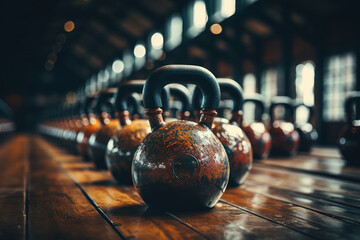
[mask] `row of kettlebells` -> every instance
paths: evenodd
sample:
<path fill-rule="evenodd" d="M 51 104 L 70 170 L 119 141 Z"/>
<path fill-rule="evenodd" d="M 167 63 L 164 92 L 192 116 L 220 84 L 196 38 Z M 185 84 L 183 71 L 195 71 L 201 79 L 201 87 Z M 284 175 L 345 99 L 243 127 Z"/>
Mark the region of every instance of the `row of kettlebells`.
<path fill-rule="evenodd" d="M 220 198 L 228 184 L 239 185 L 244 181 L 251 167 L 254 150 L 259 157 L 267 157 L 271 144 L 274 151 L 282 151 L 290 154 L 296 151 L 299 141 L 299 134 L 290 120 L 273 120 L 268 132 L 261 120 L 251 124 L 243 124 L 242 115 L 243 96 L 241 88 L 235 81 L 227 79 L 217 79 L 207 70 L 201 67 L 184 65 L 170 65 L 159 68 L 150 75 L 146 81 L 137 80 L 123 83 L 117 89 L 109 89 L 100 93 L 97 97 L 89 97 L 83 102 L 65 110 L 68 114 L 58 116 L 55 121 L 45 121 L 40 127 L 41 132 L 54 138 L 61 139 L 62 143 L 71 148 L 77 147 L 77 151 L 87 160 L 92 159 L 98 168 L 103 169 L 108 167 L 119 183 L 133 183 L 146 203 L 152 206 L 164 208 L 211 208 Z M 216 117 L 220 101 L 221 92 L 228 92 L 233 98 L 232 120 Z M 181 113 L 181 122 L 168 117 L 168 111 L 163 111 L 170 97 L 169 92 L 182 100 Z M 139 98 L 132 93 L 142 93 L 143 103 L 148 120 L 140 119 Z M 190 90 L 178 83 L 197 85 L 191 100 L 196 112 L 191 116 Z M 272 108 L 278 105 L 289 106 L 289 99 L 278 99 L 272 104 Z M 263 102 L 259 96 L 244 100 L 256 102 L 264 109 Z M 197 118 L 197 123 L 188 119 Z M 175 82 L 178 85 L 168 85 Z"/>

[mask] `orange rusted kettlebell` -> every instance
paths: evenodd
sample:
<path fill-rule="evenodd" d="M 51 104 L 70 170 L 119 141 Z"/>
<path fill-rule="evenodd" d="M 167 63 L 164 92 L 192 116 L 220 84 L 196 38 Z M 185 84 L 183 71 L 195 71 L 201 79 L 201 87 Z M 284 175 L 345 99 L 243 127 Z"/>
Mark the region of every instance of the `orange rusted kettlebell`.
<path fill-rule="evenodd" d="M 95 96 L 89 96 L 91 97 L 87 97 L 83 103 L 81 110 L 81 114 L 82 126 L 76 137 L 78 151 L 85 161 L 89 161 L 90 160 L 89 151 L 89 139 L 91 135 L 99 130 L 101 125 L 99 120 L 96 117 L 94 113 L 94 106 Z"/>
<path fill-rule="evenodd" d="M 262 95 L 258 94 L 254 94 L 244 99 L 243 106 L 247 103 L 253 103 L 255 107 L 254 112 L 254 118 L 252 122 L 243 120 L 242 123 L 239 123 L 241 127 L 249 139 L 251 143 L 253 151 L 253 155 L 255 159 L 264 159 L 268 157 L 271 147 L 271 137 L 265 125 L 262 121 L 262 117 L 265 110 L 265 106 L 264 101 Z"/>
<path fill-rule="evenodd" d="M 347 126 L 345 130 L 342 134 L 339 140 L 339 146 L 341 153 L 349 165 L 359 166 L 360 164 L 359 149 L 360 151 L 360 91 L 356 92 L 352 92 L 347 98 L 345 103 L 345 107 L 347 122 Z M 353 110 L 355 106 L 355 111 Z"/>
<path fill-rule="evenodd" d="M 132 166 L 132 174 L 134 186 L 147 204 L 153 207 L 169 209 L 188 209 L 210 208 L 214 206 L 221 197 L 227 186 L 229 177 L 229 162 L 224 148 L 221 143 L 211 131 L 211 126 L 216 115 L 215 109 L 219 106 L 220 90 L 215 78 L 209 71 L 202 67 L 185 65 L 167 65 L 156 70 L 148 77 L 143 90 L 143 100 L 152 130 L 140 145 L 134 156 Z M 166 123 L 163 121 L 160 96 L 160 92 L 166 84 L 175 83 L 189 83 L 196 84 L 204 93 L 204 103 L 202 107 L 199 123 L 181 120 Z"/>
<path fill-rule="evenodd" d="M 120 124 L 118 119 L 114 118 L 114 106 L 113 100 L 117 90 L 116 88 L 110 88 L 100 93 L 95 108 L 100 120 L 101 124 L 101 128 L 96 133 L 92 134 L 89 140 L 90 149 L 89 154 L 91 159 L 94 163 L 97 169 L 106 169 L 105 156 L 107 144 L 115 132 L 120 129 Z"/>
<path fill-rule="evenodd" d="M 215 118 L 212 127 L 212 131 L 214 134 L 220 141 L 223 145 L 226 151 L 230 164 L 230 175 L 229 186 L 236 186 L 242 184 L 246 178 L 251 168 L 253 159 L 251 143 L 241 128 L 239 127 L 242 121 L 242 109 L 243 95 L 241 86 L 235 81 L 231 79 L 222 78 L 218 78 L 217 81 L 220 87 L 222 95 L 228 94 L 229 98 L 233 100 L 232 117 L 230 121 L 228 119 L 219 117 Z M 199 94 L 202 100 L 202 97 L 199 88 L 196 88 L 194 94 L 194 105 L 198 105 L 195 99 L 199 99 Z"/>
<path fill-rule="evenodd" d="M 311 123 L 314 113 L 314 108 L 303 103 L 298 103 L 294 105 L 295 121 L 296 130 L 298 131 L 300 139 L 300 142 L 298 150 L 302 152 L 310 152 L 312 148 L 312 147 L 316 142 L 318 138 L 318 134 L 316 130 Z M 299 118 L 300 113 L 304 115 L 304 112 L 298 112 L 305 108 L 308 110 L 308 117 L 305 121 L 301 122 L 297 121 Z"/>
<path fill-rule="evenodd" d="M 293 102 L 291 98 L 284 96 L 279 96 L 273 98 L 270 108 L 270 127 L 269 131 L 272 139 L 272 143 L 271 154 L 274 155 L 287 156 L 291 156 L 295 154 L 298 148 L 299 142 L 299 135 L 294 126 L 293 121 Z M 282 120 L 278 119 L 275 119 L 275 113 L 274 111 L 277 106 L 284 106 L 284 116 Z"/>
<path fill-rule="evenodd" d="M 119 86 L 115 101 L 116 108 L 121 127 L 108 142 L 106 154 L 106 163 L 114 178 L 121 184 L 131 184 L 131 165 L 134 153 L 139 145 L 151 130 L 151 129 L 148 119 L 136 119 L 132 121 L 130 119 L 130 114 L 128 110 L 127 97 L 134 92 L 141 92 L 144 86 L 145 80 L 133 80 L 124 83 Z M 168 101 L 168 92 L 165 92 L 165 101 Z"/>

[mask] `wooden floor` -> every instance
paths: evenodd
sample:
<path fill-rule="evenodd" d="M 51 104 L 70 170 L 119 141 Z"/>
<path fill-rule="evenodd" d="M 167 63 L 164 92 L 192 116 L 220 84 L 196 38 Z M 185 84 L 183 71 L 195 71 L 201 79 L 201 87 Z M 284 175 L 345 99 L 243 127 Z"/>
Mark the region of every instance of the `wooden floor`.
<path fill-rule="evenodd" d="M 344 239 L 360 239 L 360 169 L 345 167 L 336 149 L 316 148 L 311 155 L 300 155 L 291 159 L 270 159 L 254 163 L 252 170 L 244 185 L 239 188 L 228 189 L 213 210 L 198 212 L 157 212 L 147 207 L 132 186 L 117 186 L 108 171 L 96 171 L 93 165 L 82 161 L 80 157 L 71 155 L 39 136 L 18 135 L 3 143 L 0 149 L 0 239 L 159 239 Z"/>

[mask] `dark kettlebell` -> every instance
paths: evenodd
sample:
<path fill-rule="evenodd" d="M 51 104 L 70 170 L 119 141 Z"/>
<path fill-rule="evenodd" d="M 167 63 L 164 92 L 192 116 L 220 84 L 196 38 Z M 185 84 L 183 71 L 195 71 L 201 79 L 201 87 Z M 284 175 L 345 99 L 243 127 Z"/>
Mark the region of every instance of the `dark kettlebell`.
<path fill-rule="evenodd" d="M 287 156 L 291 156 L 295 154 L 297 150 L 299 143 L 299 135 L 294 126 L 293 121 L 293 102 L 291 98 L 284 96 L 277 96 L 279 97 L 274 97 L 270 106 L 270 127 L 269 131 L 272 139 L 272 143 L 271 154 L 274 155 Z M 279 120 L 275 119 L 275 113 L 274 111 L 277 106 L 283 106 L 285 111 L 283 119 Z"/>
<path fill-rule="evenodd" d="M 300 143 L 298 149 L 299 151 L 306 152 L 310 152 L 312 148 L 312 147 L 316 142 L 318 138 L 318 134 L 316 130 L 311 123 L 314 113 L 314 108 L 303 103 L 298 103 L 294 105 L 295 121 L 296 130 L 298 131 L 300 139 Z M 300 123 L 295 120 L 298 118 L 298 112 L 297 110 L 302 107 L 304 107 L 308 109 L 308 118 L 306 122 Z"/>
<path fill-rule="evenodd" d="M 77 140 L 77 147 L 78 151 L 85 161 L 89 161 L 90 160 L 89 151 L 89 139 L 93 133 L 97 132 L 100 128 L 101 124 L 98 118 L 95 116 L 94 112 L 95 96 L 90 96 L 85 99 L 85 100 L 82 105 L 81 110 L 82 125 L 83 125 L 77 135 L 76 142 Z"/>
<path fill-rule="evenodd" d="M 187 87 L 183 86 L 185 85 L 173 83 L 168 85 L 170 92 L 171 96 L 172 96 L 179 100 L 177 102 L 174 98 L 172 102 L 173 103 L 169 106 L 170 110 L 174 110 L 173 115 L 171 121 L 176 120 L 179 118 L 182 120 L 188 120 L 190 119 L 191 111 L 191 94 Z M 165 119 L 165 122 L 169 122 L 169 118 Z M 179 112 L 180 116 L 176 116 Z"/>
<path fill-rule="evenodd" d="M 259 159 L 264 159 L 268 157 L 271 147 L 271 137 L 265 125 L 262 121 L 262 117 L 265 111 L 265 104 L 262 95 L 258 94 L 254 94 L 244 99 L 243 106 L 247 103 L 252 103 L 255 105 L 254 114 L 254 121 L 250 122 L 244 121 L 238 123 L 241 127 L 249 139 L 252 145 L 253 153 L 254 158 Z"/>
<path fill-rule="evenodd" d="M 238 124 L 237 120 L 242 118 L 242 107 L 243 95 L 241 86 L 235 81 L 231 79 L 219 78 L 217 80 L 221 90 L 221 94 L 228 94 L 233 101 L 232 117 L 231 121 L 225 118 L 218 117 L 214 119 L 211 130 L 220 141 L 225 148 L 230 164 L 230 171 L 229 186 L 237 186 L 244 182 L 251 168 L 253 159 L 251 143 L 248 138 Z M 198 103 L 199 95 L 202 100 L 202 95 L 199 88 L 196 88 L 193 96 L 195 109 L 199 109 Z"/>
<path fill-rule="evenodd" d="M 120 129 L 119 120 L 114 117 L 115 113 L 113 100 L 117 90 L 116 88 L 110 88 L 100 93 L 95 108 L 98 115 L 101 123 L 101 127 L 97 132 L 92 134 L 89 140 L 90 149 L 89 153 L 91 159 L 94 163 L 97 169 L 106 169 L 105 156 L 107 144 L 115 132 Z"/>
<path fill-rule="evenodd" d="M 169 209 L 204 209 L 213 207 L 221 197 L 227 186 L 229 177 L 229 162 L 224 148 L 221 143 L 211 131 L 211 126 L 216 115 L 215 109 L 219 106 L 220 90 L 215 78 L 209 71 L 202 67 L 185 65 L 167 65 L 156 70 L 148 77 L 143 90 L 143 100 L 152 130 L 140 145 L 135 153 L 132 165 L 132 174 L 134 186 L 147 204 L 154 207 Z M 202 107 L 199 123 L 181 120 L 167 123 L 163 121 L 160 96 L 161 90 L 169 83 L 191 83 L 197 85 L 204 93 L 204 103 Z"/>
<path fill-rule="evenodd" d="M 114 136 L 109 141 L 107 146 L 106 157 L 105 157 L 107 165 L 115 179 L 122 184 L 131 184 L 131 165 L 134 153 L 139 145 L 151 130 L 148 119 L 136 119 L 132 121 L 130 119 L 130 114 L 128 110 L 127 97 L 134 92 L 141 92 L 145 83 L 145 80 L 133 80 L 124 83 L 119 86 L 115 99 L 116 108 L 120 123 L 120 129 L 114 133 Z M 169 92 L 163 91 L 164 100 L 169 101 Z"/>
<path fill-rule="evenodd" d="M 356 92 L 352 92 L 347 98 L 345 102 L 345 109 L 347 121 L 347 126 L 341 136 L 339 140 L 339 146 L 341 153 L 349 165 L 359 166 L 360 164 L 359 150 L 360 148 L 360 91 Z M 356 110 L 354 112 L 354 105 Z"/>

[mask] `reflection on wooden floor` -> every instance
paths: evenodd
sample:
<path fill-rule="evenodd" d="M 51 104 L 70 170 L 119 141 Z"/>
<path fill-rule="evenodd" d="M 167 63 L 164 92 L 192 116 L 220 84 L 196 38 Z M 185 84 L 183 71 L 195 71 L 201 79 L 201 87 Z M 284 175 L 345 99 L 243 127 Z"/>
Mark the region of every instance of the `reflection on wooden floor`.
<path fill-rule="evenodd" d="M 241 187 L 228 189 L 213 210 L 198 212 L 157 212 L 147 207 L 132 186 L 118 186 L 112 178 L 109 172 L 96 170 L 92 163 L 83 162 L 80 157 L 69 154 L 39 136 L 18 135 L 1 145 L 0 153 L 0 239 L 180 239 L 350 239 L 360 239 L 360 169 L 346 167 L 335 149 L 315 149 L 311 155 L 302 155 L 289 159 L 271 159 L 255 162 L 245 184 Z"/>

